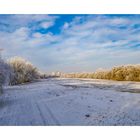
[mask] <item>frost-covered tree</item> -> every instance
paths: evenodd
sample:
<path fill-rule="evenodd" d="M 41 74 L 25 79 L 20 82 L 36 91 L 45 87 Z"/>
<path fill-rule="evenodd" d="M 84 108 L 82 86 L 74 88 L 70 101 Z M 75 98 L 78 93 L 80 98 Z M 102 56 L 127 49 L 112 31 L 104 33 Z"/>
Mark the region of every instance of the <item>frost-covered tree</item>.
<path fill-rule="evenodd" d="M 63 74 L 63 77 L 74 78 L 86 78 L 101 79 L 115 80 L 120 81 L 140 81 L 140 64 L 134 65 L 130 64 L 132 65 L 126 65 L 114 67 L 110 70 L 108 70 L 100 69 L 95 72 L 91 73 L 75 73 Z"/>
<path fill-rule="evenodd" d="M 2 93 L 2 85 L 4 84 L 8 84 L 9 82 L 9 78 L 11 74 L 11 68 L 1 57 L 0 55 L 0 93 Z"/>
<path fill-rule="evenodd" d="M 10 80 L 10 85 L 14 85 L 28 82 L 32 81 L 39 78 L 39 76 L 40 76 L 38 71 L 36 67 L 32 66 L 34 65 L 32 64 L 26 60 L 20 57 L 13 57 L 15 58 L 11 58 L 8 62 L 12 69 L 13 73 L 13 75 L 11 75 Z"/>

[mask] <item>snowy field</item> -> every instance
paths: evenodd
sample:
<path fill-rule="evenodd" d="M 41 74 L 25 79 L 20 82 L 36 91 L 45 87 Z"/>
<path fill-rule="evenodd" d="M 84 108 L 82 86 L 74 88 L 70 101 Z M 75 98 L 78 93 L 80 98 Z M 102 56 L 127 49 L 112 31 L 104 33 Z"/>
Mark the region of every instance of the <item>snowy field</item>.
<path fill-rule="evenodd" d="M 18 86 L 12 86 L 4 87 L 4 94 L 0 96 L 0 125 L 140 125 L 140 82 L 121 82 L 102 80 L 78 79 L 63 79 L 55 78 L 53 79 L 48 79 L 39 81 L 34 83 L 26 84 Z"/>

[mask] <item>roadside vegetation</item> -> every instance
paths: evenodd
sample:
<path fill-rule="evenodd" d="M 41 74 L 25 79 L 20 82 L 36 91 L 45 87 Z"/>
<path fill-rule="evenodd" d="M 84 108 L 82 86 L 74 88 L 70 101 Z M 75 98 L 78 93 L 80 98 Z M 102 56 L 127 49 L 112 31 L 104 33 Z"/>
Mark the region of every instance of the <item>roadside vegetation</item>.
<path fill-rule="evenodd" d="M 0 56 L 0 95 L 3 91 L 2 90 L 2 85 L 5 84 L 9 84 L 10 78 L 9 80 L 11 73 L 12 69 L 11 68 L 8 63 L 7 63 L 3 60 L 2 59 Z"/>
<path fill-rule="evenodd" d="M 39 79 L 40 77 L 38 69 L 32 64 L 26 60 L 22 58 L 18 57 L 13 57 L 15 58 L 11 58 L 8 62 L 8 63 L 10 66 L 12 70 L 12 75 L 10 76 L 10 80 L 9 84 L 11 85 L 15 85 L 24 83 L 34 81 L 35 79 Z"/>
<path fill-rule="evenodd" d="M 126 65 L 115 67 L 114 67 L 110 70 L 98 70 L 94 72 L 90 73 L 67 73 L 69 74 L 58 72 L 54 73 L 51 75 L 45 74 L 40 72 L 33 64 L 26 60 L 20 57 L 15 57 L 6 62 L 0 57 L 0 93 L 2 93 L 2 86 L 3 84 L 12 85 L 16 85 L 34 81 L 37 79 L 42 79 L 52 77 L 72 78 L 83 78 L 102 79 L 112 80 L 123 81 L 140 81 L 140 64 L 136 65 Z"/>
<path fill-rule="evenodd" d="M 2 85 L 6 84 L 7 85 L 15 85 L 22 84 L 24 83 L 33 81 L 40 78 L 44 78 L 44 75 L 40 72 L 39 71 L 33 64 L 26 60 L 20 57 L 16 57 L 12 58 L 6 62 L 0 57 L 0 95 L 3 92 L 2 87 Z"/>
<path fill-rule="evenodd" d="M 100 79 L 114 80 L 121 81 L 140 81 L 140 66 L 139 64 L 137 65 L 126 65 L 122 66 L 114 67 L 110 70 L 99 70 L 95 72 L 91 73 L 73 73 L 65 74 L 61 74 L 61 77 L 72 78 L 85 78 Z"/>

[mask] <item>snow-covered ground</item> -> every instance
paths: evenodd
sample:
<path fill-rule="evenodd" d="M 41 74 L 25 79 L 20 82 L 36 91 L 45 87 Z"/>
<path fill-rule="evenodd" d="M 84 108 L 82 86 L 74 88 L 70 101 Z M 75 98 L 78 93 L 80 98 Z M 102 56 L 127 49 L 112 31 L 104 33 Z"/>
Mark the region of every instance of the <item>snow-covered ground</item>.
<path fill-rule="evenodd" d="M 140 125 L 140 82 L 121 82 L 102 80 L 78 79 L 70 79 L 56 78 L 43 80 L 33 83 L 17 86 L 9 86 L 4 88 L 4 94 L 0 98 L 0 125 Z"/>

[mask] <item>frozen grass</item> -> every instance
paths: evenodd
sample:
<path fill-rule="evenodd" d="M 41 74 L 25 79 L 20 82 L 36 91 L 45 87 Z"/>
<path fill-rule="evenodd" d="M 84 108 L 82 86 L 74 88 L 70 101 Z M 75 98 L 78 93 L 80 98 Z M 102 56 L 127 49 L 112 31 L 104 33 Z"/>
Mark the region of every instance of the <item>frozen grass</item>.
<path fill-rule="evenodd" d="M 139 64 L 137 65 L 126 65 L 122 66 L 114 67 L 110 70 L 99 70 L 95 72 L 91 73 L 77 73 L 63 74 L 62 77 L 71 78 L 86 78 L 101 79 L 115 80 L 120 81 L 140 81 L 140 66 Z"/>
<path fill-rule="evenodd" d="M 39 73 L 36 67 L 34 67 L 31 63 L 24 59 L 20 57 L 13 57 L 15 58 L 11 58 L 9 61 L 9 65 L 11 66 L 13 74 L 11 75 L 10 80 L 10 85 L 15 85 L 24 83 L 33 81 L 34 80 L 39 78 Z"/>

